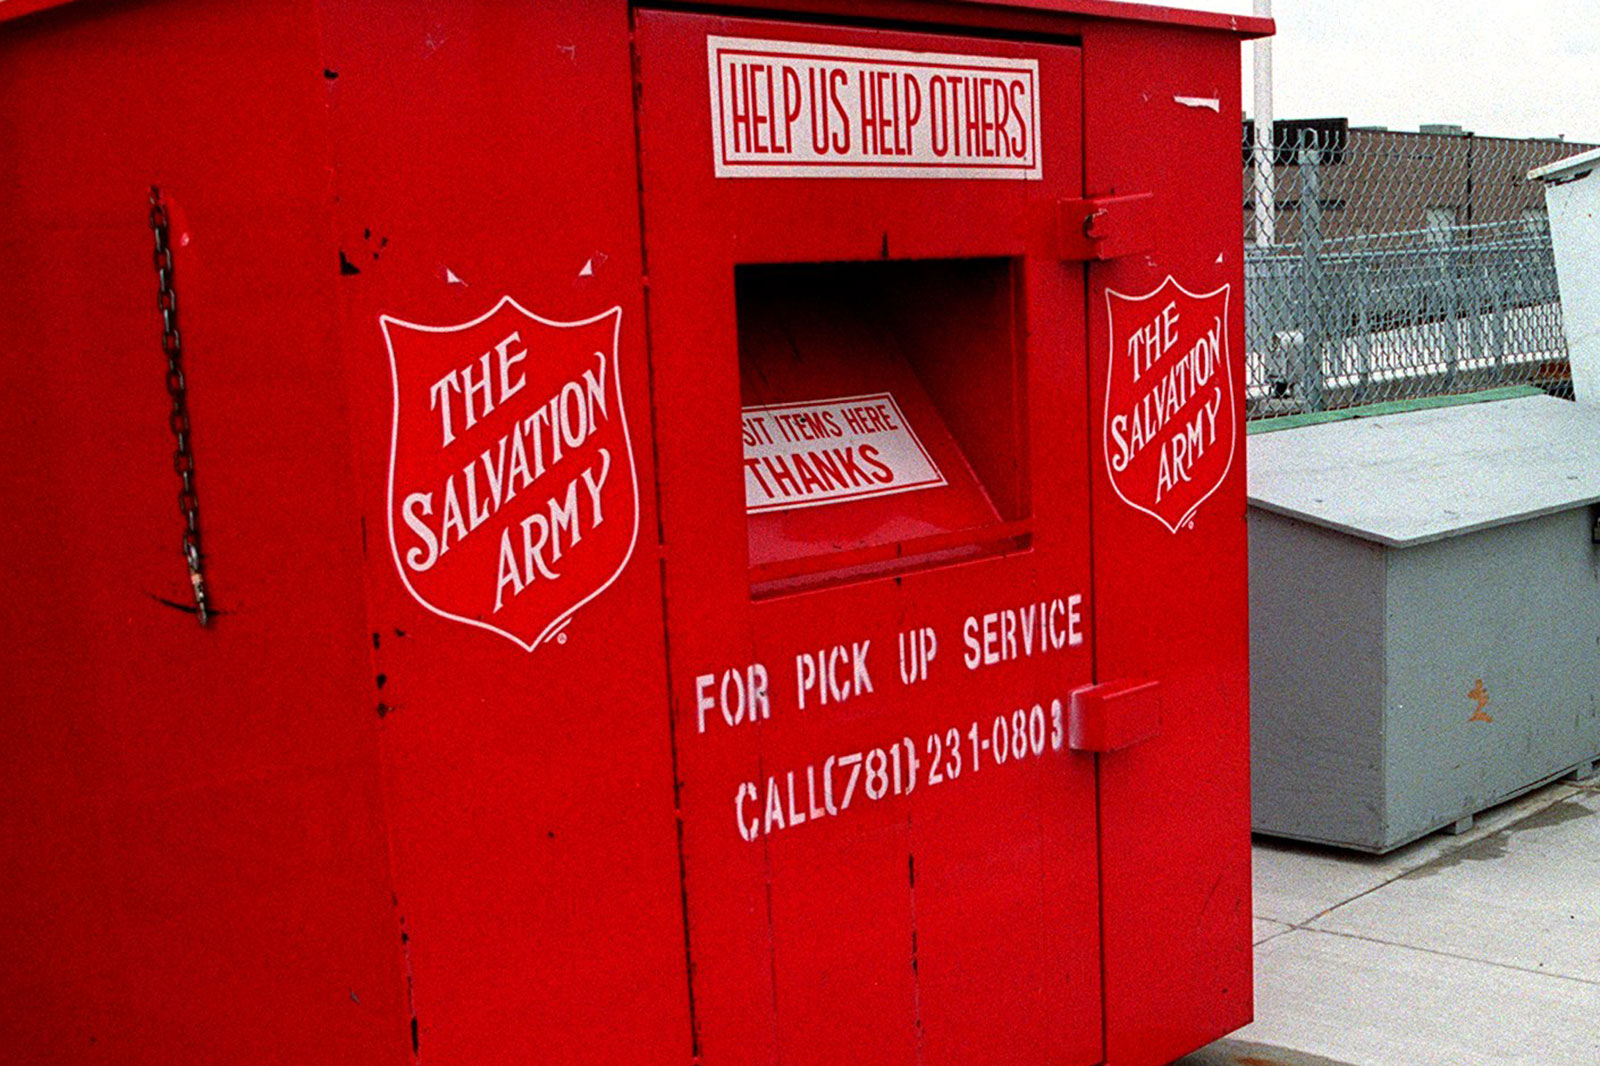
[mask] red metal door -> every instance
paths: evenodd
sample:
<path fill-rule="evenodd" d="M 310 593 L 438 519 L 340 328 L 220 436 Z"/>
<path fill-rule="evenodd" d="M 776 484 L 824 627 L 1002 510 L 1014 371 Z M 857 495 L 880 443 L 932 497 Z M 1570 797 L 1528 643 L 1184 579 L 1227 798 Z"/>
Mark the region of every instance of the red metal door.
<path fill-rule="evenodd" d="M 1069 691 L 1092 680 L 1088 455 L 1083 268 L 1049 256 L 1050 205 L 1082 194 L 1079 53 L 1074 47 L 647 12 L 637 16 L 636 43 L 652 362 L 675 757 L 697 1054 L 708 1063 L 1098 1063 L 1102 1049 L 1097 835 L 1094 759 L 1071 751 L 1064 739 Z"/>

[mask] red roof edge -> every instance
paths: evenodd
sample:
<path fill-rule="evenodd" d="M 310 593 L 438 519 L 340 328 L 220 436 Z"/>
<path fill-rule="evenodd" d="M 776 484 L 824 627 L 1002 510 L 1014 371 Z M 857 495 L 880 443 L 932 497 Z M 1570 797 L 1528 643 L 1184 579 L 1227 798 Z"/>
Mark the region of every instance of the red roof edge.
<path fill-rule="evenodd" d="M 953 0 L 954 3 L 976 6 L 1002 6 L 1101 19 L 1155 23 L 1230 33 L 1242 39 L 1253 39 L 1272 35 L 1276 31 L 1273 19 L 1190 10 L 1180 8 L 1118 0 Z M 73 0 L 0 0 L 0 24 L 75 1 Z"/>
<path fill-rule="evenodd" d="M 1120 0 L 955 0 L 956 3 L 975 6 L 1005 6 L 1098 19 L 1155 23 L 1229 33 L 1246 40 L 1271 36 L 1276 32 L 1274 19 L 1262 17 L 1193 10 L 1169 6 Z"/>
<path fill-rule="evenodd" d="M 0 0 L 0 23 L 14 20 L 36 12 L 63 5 L 72 0 Z"/>

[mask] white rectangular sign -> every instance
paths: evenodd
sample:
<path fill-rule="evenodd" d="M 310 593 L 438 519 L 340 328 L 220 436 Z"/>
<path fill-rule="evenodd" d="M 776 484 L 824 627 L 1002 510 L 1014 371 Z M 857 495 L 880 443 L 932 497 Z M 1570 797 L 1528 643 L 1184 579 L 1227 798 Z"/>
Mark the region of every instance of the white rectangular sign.
<path fill-rule="evenodd" d="M 742 408 L 747 514 L 787 510 L 939 487 L 947 483 L 889 393 Z"/>
<path fill-rule="evenodd" d="M 1039 76 L 1038 60 L 707 36 L 715 174 L 719 177 L 789 177 L 1041 179 Z"/>

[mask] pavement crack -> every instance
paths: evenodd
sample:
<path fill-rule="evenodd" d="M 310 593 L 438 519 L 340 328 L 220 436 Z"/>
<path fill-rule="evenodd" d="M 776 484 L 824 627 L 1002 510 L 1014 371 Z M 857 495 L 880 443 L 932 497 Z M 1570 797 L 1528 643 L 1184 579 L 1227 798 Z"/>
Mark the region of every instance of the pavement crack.
<path fill-rule="evenodd" d="M 1543 815 L 1547 807 L 1553 806 L 1570 796 L 1552 796 L 1550 802 L 1483 836 L 1461 842 L 1459 846 L 1451 848 L 1415 866 L 1406 867 L 1378 884 L 1330 906 L 1299 923 L 1291 923 L 1296 928 L 1311 928 L 1311 923 L 1317 922 L 1340 909 L 1384 889 L 1398 881 L 1413 877 L 1417 872 L 1442 863 L 1448 864 L 1457 853 L 1506 836 L 1529 821 Z"/>
<path fill-rule="evenodd" d="M 1600 980 L 1591 979 L 1558 972 L 1506 963 L 1478 956 L 1468 955 L 1350 932 L 1305 926 L 1295 926 L 1292 931 L 1300 931 L 1389 947 L 1478 964 L 1498 969 L 1574 983 L 1589 987 L 1600 987 Z"/>

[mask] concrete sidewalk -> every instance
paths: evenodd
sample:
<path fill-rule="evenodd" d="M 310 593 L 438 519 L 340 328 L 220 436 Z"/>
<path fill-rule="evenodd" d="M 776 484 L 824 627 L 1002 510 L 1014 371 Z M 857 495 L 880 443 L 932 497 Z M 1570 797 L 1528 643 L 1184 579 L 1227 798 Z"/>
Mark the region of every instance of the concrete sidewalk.
<path fill-rule="evenodd" d="M 1600 777 L 1581 783 L 1556 783 L 1481 815 L 1473 831 L 1458 837 L 1438 833 L 1383 857 L 1258 839 L 1255 847 L 1256 1023 L 1180 1062 L 1190 1066 L 1600 1066 Z"/>

